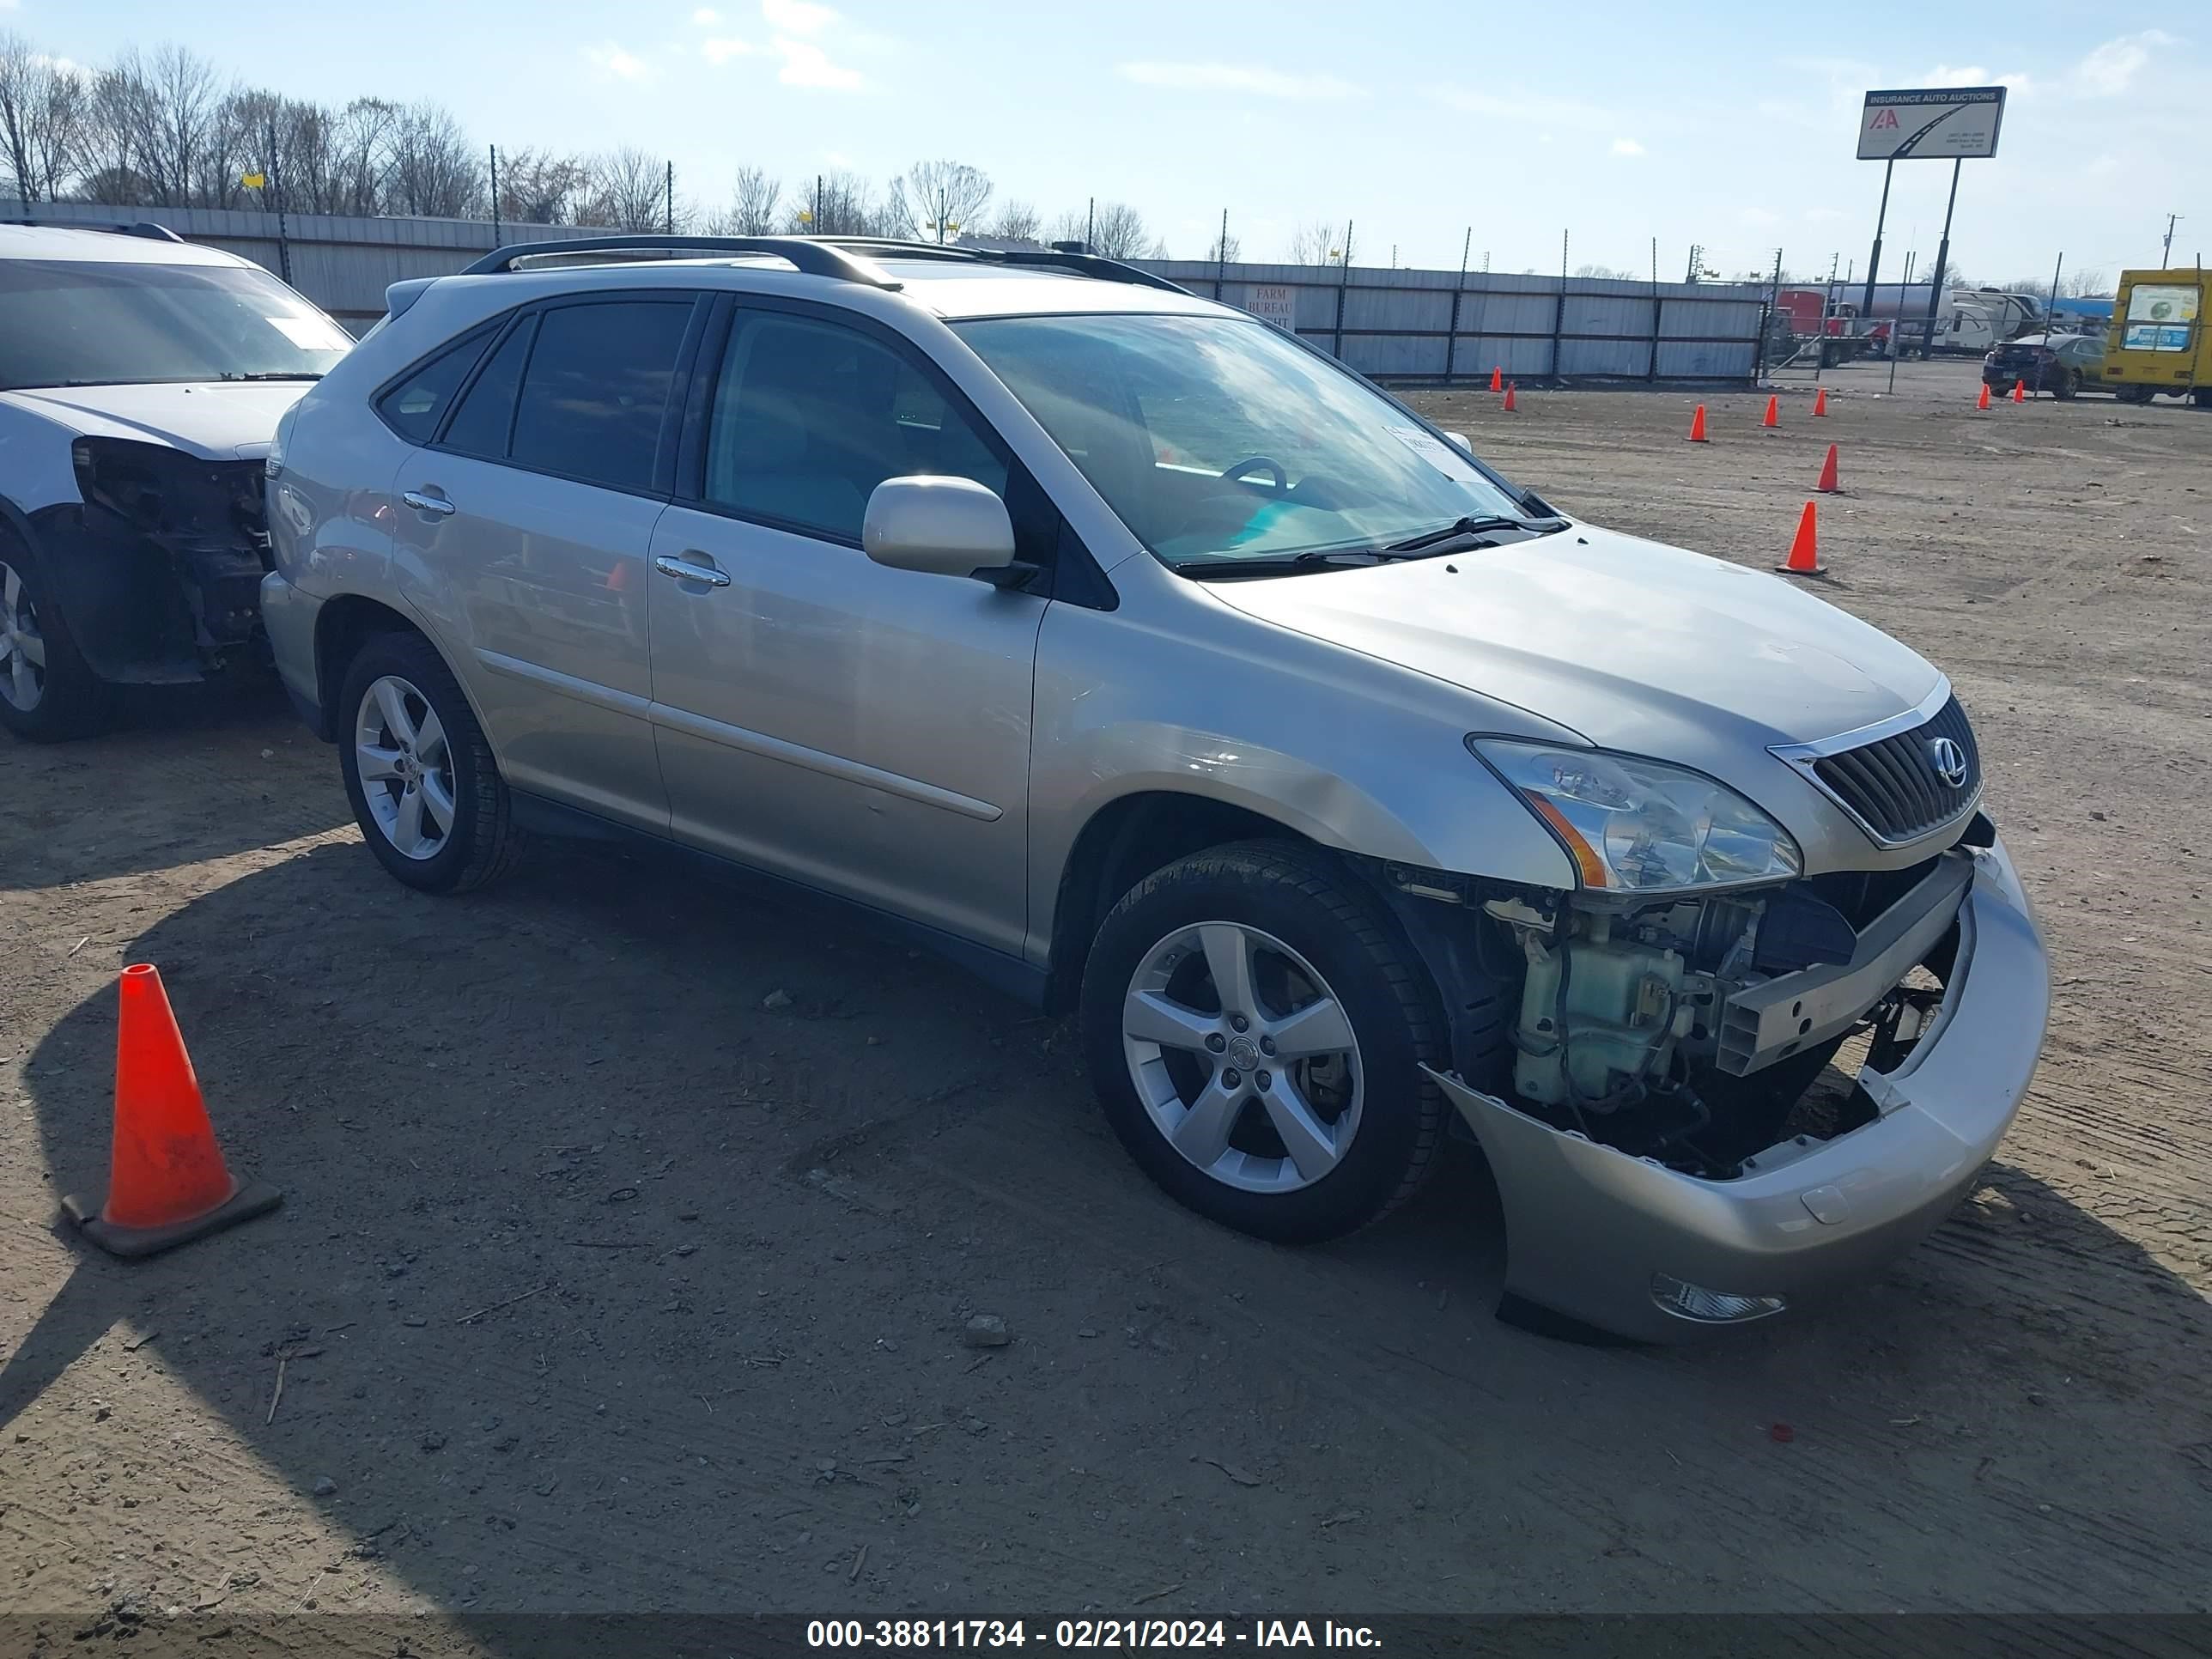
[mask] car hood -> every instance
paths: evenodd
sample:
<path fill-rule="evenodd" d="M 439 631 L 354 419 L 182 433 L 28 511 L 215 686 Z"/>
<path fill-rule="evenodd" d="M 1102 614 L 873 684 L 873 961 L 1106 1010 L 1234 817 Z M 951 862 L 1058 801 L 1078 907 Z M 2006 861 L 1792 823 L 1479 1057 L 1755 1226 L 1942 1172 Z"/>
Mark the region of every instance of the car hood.
<path fill-rule="evenodd" d="M 1371 655 L 1522 708 L 1607 747 L 1677 761 L 1729 779 L 1769 764 L 1767 745 L 1824 739 L 1887 719 L 1920 704 L 1942 678 L 1917 652 L 1776 575 L 1579 523 L 1565 531 L 1490 550 L 1339 571 L 1209 584 L 1215 597 L 1248 615 Z"/>
<path fill-rule="evenodd" d="M 0 400 L 54 421 L 79 435 L 160 443 L 209 460 L 256 459 L 267 454 L 280 416 L 313 384 L 307 381 L 231 382 L 218 381 L 21 390 L 0 392 Z"/>

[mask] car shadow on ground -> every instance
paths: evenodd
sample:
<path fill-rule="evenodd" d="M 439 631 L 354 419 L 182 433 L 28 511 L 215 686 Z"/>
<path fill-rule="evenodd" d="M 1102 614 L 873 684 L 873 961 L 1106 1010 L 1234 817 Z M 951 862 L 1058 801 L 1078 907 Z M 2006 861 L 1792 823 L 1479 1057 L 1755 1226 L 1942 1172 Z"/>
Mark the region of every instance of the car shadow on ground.
<path fill-rule="evenodd" d="M 198 685 L 117 688 L 112 726 L 99 736 L 54 744 L 31 744 L 0 732 L 0 793 L 8 811 L 7 846 L 0 854 L 0 882 L 16 888 L 45 888 L 159 870 L 335 828 L 351 820 L 329 752 L 302 725 L 273 678 L 256 677 Z"/>
<path fill-rule="evenodd" d="M 1091 1107 L 1069 1034 L 829 907 L 693 879 L 604 848 L 548 848 L 511 884 L 465 901 L 429 900 L 392 884 L 357 845 L 320 845 L 210 891 L 148 928 L 126 955 L 160 965 L 233 1163 L 286 1189 L 278 1215 L 135 1265 L 87 1249 L 0 1371 L 0 1431 L 21 1425 L 58 1377 L 88 1354 L 158 1366 L 191 1390 L 237 1445 L 355 1540 L 354 1566 L 468 1620 L 489 1609 L 804 1608 L 825 1604 L 972 1609 L 978 1594 L 1066 1584 L 1133 1595 L 1166 1583 L 1208 1548 L 1278 1564 L 1221 1569 L 1232 1594 L 1294 1595 L 1318 1535 L 1383 1599 L 1482 1597 L 1481 1583 L 1414 1589 L 1425 1505 L 1470 1479 L 1524 1492 L 1637 1484 L 1626 1469 L 1782 1417 L 1842 1413 L 1852 1461 L 1894 1453 L 1903 1498 L 1934 1461 L 1957 1473 L 1965 1449 L 1907 1447 L 1894 1397 L 1995 1423 L 2065 1376 L 2084 1433 L 2128 1434 L 2144 1396 L 2186 1384 L 2141 1358 L 2147 1321 L 2200 1355 L 2212 1324 L 2197 1292 L 2142 1249 L 2028 1173 L 1999 1164 L 1970 1208 L 1886 1280 L 1812 1322 L 1692 1351 L 1577 1350 L 1492 1322 L 1504 1245 L 1480 1164 L 1464 1147 L 1408 1215 L 1338 1245 L 1300 1253 L 1238 1238 L 1177 1211 L 1133 1171 Z M 57 1192 L 102 1189 L 116 1024 L 112 988 L 88 998 L 40 1038 L 21 1076 Z M 1102 1553 L 1077 1536 L 1111 1505 L 1138 1517 L 1137 1535 Z M 1697 1475 L 1720 1486 L 1805 1478 L 1736 1465 L 1733 1449 Z M 1006 1317 L 1013 1343 L 969 1347 L 963 1322 L 977 1310 Z M 1394 1523 L 1340 1547 L 1328 1528 L 1371 1513 Z M 1849 1478 L 1811 1529 L 1822 1536 L 1860 1499 Z"/>

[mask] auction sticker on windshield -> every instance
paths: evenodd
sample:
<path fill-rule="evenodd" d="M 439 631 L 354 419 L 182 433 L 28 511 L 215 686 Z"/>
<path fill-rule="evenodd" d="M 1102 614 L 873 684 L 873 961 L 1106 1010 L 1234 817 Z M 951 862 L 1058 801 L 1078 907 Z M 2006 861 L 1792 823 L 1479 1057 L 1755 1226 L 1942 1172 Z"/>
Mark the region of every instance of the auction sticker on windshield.
<path fill-rule="evenodd" d="M 1455 483 L 1474 483 L 1481 482 L 1481 475 L 1452 447 L 1419 428 L 1400 425 L 1387 425 L 1384 429 L 1443 475 Z"/>

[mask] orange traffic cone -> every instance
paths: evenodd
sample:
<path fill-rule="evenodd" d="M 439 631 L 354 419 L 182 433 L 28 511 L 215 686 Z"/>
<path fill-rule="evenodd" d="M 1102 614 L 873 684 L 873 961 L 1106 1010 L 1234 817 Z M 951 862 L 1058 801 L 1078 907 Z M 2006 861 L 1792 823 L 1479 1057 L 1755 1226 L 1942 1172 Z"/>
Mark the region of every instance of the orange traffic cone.
<path fill-rule="evenodd" d="M 259 1183 L 240 1184 L 228 1171 L 204 1109 L 199 1085 L 155 966 L 137 963 L 121 975 L 111 1182 L 106 1199 L 96 1212 L 83 1199 L 64 1198 L 64 1209 L 97 1245 L 120 1257 L 149 1255 L 269 1211 L 281 1203 L 281 1193 Z"/>
<path fill-rule="evenodd" d="M 1809 501 L 1806 503 L 1787 561 L 1776 568 L 1788 574 L 1814 575 L 1825 574 L 1826 567 L 1819 560 L 1817 543 L 1817 517 L 1815 502 Z"/>
<path fill-rule="evenodd" d="M 2010 400 L 2015 404 L 2022 404 L 2026 401 L 2025 385 L 2024 380 L 2014 380 Z"/>
<path fill-rule="evenodd" d="M 1692 442 L 1702 443 L 1709 441 L 1706 431 L 1706 407 L 1701 404 L 1696 406 L 1687 441 Z"/>
<path fill-rule="evenodd" d="M 1827 413 L 1827 403 L 1826 389 L 1822 387 L 1818 390 L 1815 402 L 1810 413 L 1814 416 L 1826 416 Z"/>
<path fill-rule="evenodd" d="M 1500 392 L 1503 388 L 1502 366 L 1494 366 L 1488 389 L 1493 393 Z"/>
<path fill-rule="evenodd" d="M 1517 383 L 1509 382 L 1505 386 L 1504 398 L 1503 409 L 1504 412 L 1515 412 L 1516 409 L 1516 393 Z"/>
<path fill-rule="evenodd" d="M 1779 427 L 1778 410 L 1778 396 L 1771 395 L 1762 422 L 1763 427 L 1769 428 L 1775 428 Z"/>
<path fill-rule="evenodd" d="M 1985 381 L 1981 387 L 1978 399 L 1977 407 L 1978 410 L 1988 410 L 1991 406 L 1990 388 Z"/>
<path fill-rule="evenodd" d="M 1825 461 L 1815 486 L 1816 493 L 1840 494 L 1838 477 L 1838 446 L 1832 443 L 1828 447 Z"/>

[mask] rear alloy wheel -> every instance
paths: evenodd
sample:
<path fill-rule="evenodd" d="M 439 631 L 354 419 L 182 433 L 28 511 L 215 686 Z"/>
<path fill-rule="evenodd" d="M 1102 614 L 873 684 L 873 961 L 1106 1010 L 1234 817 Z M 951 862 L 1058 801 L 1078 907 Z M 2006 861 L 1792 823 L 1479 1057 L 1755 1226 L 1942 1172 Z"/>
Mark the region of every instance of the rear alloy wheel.
<path fill-rule="evenodd" d="M 2076 398 L 2081 387 L 2081 376 L 2079 371 L 2062 368 L 2051 388 L 2054 397 L 2061 400 L 2071 400 Z"/>
<path fill-rule="evenodd" d="M 340 706 L 349 715 L 339 738 L 343 781 L 366 842 L 386 870 L 407 885 L 431 892 L 457 892 L 479 886 L 507 871 L 519 852 L 521 835 L 513 827 L 507 791 L 473 713 L 436 650 L 417 635 L 388 634 L 372 638 L 349 666 Z"/>
<path fill-rule="evenodd" d="M 0 538 L 0 722 L 19 737 L 33 741 L 58 741 L 94 733 L 104 725 L 107 708 L 104 689 L 76 650 L 51 606 L 42 604 L 35 576 L 18 549 Z"/>
<path fill-rule="evenodd" d="M 1386 1214 L 1416 1190 L 1441 1140 L 1445 1103 L 1420 1066 L 1446 1064 L 1434 992 L 1382 911 L 1319 855 L 1291 844 L 1249 842 L 1195 854 L 1159 871 L 1121 899 L 1099 931 L 1086 965 L 1081 1008 L 1086 1058 L 1108 1119 L 1133 1158 L 1170 1194 L 1201 1215 L 1249 1233 L 1284 1242 L 1316 1242 L 1352 1231 Z"/>

